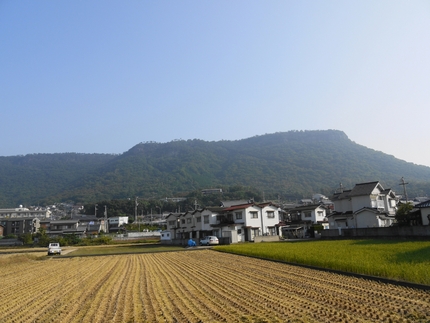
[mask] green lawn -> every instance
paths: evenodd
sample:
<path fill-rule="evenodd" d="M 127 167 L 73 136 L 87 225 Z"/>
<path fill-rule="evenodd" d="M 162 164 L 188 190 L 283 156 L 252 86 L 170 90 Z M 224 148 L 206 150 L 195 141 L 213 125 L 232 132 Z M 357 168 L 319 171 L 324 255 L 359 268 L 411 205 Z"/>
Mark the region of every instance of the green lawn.
<path fill-rule="evenodd" d="M 430 241 L 380 240 L 339 240 L 335 241 L 318 240 L 314 241 L 281 242 L 267 243 L 248 243 L 214 247 L 215 250 L 269 259 L 301 264 L 368 275 L 388 278 L 398 280 L 430 285 Z"/>
<path fill-rule="evenodd" d="M 92 246 L 78 247 L 77 246 L 75 250 L 64 255 L 64 257 L 75 256 L 105 255 L 121 254 L 144 253 L 174 251 L 184 250 L 184 248 L 180 246 L 169 246 L 157 244 L 150 244 L 144 243 L 142 244 L 113 245 Z M 67 249 L 72 249 L 75 247 L 67 247 Z"/>

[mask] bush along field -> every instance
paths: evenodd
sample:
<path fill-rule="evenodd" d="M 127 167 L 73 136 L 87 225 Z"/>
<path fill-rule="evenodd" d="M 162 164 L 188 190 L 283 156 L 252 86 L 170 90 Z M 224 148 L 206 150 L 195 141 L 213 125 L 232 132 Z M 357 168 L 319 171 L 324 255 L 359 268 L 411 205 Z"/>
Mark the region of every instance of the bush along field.
<path fill-rule="evenodd" d="M 360 274 L 368 275 L 421 284 L 430 285 L 430 241 L 381 240 L 343 240 L 331 241 L 319 240 L 317 241 L 279 242 L 271 243 L 252 243 L 223 246 L 217 246 L 215 250 L 255 257 L 300 264 Z"/>

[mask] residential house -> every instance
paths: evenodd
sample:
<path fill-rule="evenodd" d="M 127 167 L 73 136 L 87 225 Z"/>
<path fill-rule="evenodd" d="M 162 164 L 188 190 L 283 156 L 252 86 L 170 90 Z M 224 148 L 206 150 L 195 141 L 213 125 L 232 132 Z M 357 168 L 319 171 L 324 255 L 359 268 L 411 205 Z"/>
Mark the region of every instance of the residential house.
<path fill-rule="evenodd" d="M 346 228 L 388 227 L 393 224 L 395 220 L 395 215 L 397 208 L 397 199 L 395 193 L 390 189 L 384 189 L 378 181 L 372 182 L 356 184 L 352 190 L 342 190 L 334 195 L 332 199 L 334 206 L 334 212 L 328 215 L 330 229 Z"/>
<path fill-rule="evenodd" d="M 287 214 L 287 218 L 288 219 L 284 220 L 284 224 L 281 229 L 283 236 L 289 238 L 302 238 L 306 236 L 314 237 L 314 230 L 311 228 L 315 225 L 322 225 L 324 229 L 328 228 L 327 213 L 326 215 L 327 210 L 325 206 L 319 203 L 317 204 L 309 204 L 292 208 L 288 210 Z"/>
<path fill-rule="evenodd" d="M 172 239 L 181 239 L 180 224 L 180 218 L 181 213 L 171 213 L 167 215 L 166 220 L 167 226 L 166 231 L 170 231 Z"/>
<path fill-rule="evenodd" d="M 254 241 L 255 236 L 268 235 L 277 235 L 276 227 L 279 222 L 279 208 L 275 205 L 271 203 L 265 203 L 259 204 L 249 201 L 244 201 L 247 203 L 237 205 L 234 203 L 223 202 L 221 207 L 209 207 L 199 210 L 191 211 L 183 213 L 172 213 L 167 216 L 167 230 L 171 232 L 173 237 L 177 239 L 191 239 L 201 240 L 204 236 L 213 235 L 222 240 L 224 238 L 232 243 L 244 241 Z"/>
<path fill-rule="evenodd" d="M 86 225 L 83 225 L 79 226 L 79 220 L 56 220 L 50 222 L 49 230 L 47 232 L 48 235 L 53 236 L 57 236 L 65 234 L 74 234 L 82 236 L 86 233 Z"/>
<path fill-rule="evenodd" d="M 130 219 L 126 216 L 122 216 L 124 217 L 118 216 L 120 217 L 112 217 L 108 218 L 108 230 L 105 232 L 118 232 L 122 229 L 125 224 L 128 224 L 128 219 Z"/>

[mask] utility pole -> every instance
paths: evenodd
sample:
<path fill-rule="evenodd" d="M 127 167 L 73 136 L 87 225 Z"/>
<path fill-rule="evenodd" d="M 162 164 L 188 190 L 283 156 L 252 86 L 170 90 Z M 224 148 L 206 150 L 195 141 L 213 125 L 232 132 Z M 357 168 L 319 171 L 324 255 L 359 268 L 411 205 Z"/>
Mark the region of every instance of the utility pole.
<path fill-rule="evenodd" d="M 109 228 L 107 216 L 107 207 L 108 206 L 104 205 L 105 211 L 104 209 L 105 225 L 105 233 L 109 233 Z"/>
<path fill-rule="evenodd" d="M 135 200 L 135 212 L 134 221 L 136 221 L 137 217 L 137 213 L 138 201 L 138 197 L 136 197 Z"/>
<path fill-rule="evenodd" d="M 98 204 L 95 204 L 95 217 L 97 217 L 97 210 Z"/>
<path fill-rule="evenodd" d="M 405 182 L 404 177 L 401 178 L 401 183 L 399 185 L 403 186 L 404 194 L 406 201 L 407 204 L 408 202 L 408 198 L 406 190 L 406 185 L 410 183 Z"/>

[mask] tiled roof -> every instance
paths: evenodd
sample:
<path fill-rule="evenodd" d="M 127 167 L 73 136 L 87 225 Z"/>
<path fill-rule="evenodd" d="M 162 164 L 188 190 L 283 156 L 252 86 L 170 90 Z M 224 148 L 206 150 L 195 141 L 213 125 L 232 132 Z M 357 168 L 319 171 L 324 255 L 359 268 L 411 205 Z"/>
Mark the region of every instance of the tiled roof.
<path fill-rule="evenodd" d="M 311 204 L 313 205 L 300 206 L 289 210 L 291 213 L 291 211 L 295 212 L 293 211 L 298 211 L 313 210 L 321 206 L 320 204 Z"/>
<path fill-rule="evenodd" d="M 236 205 L 229 207 L 227 207 L 221 210 L 227 211 L 230 211 L 235 210 L 248 208 L 248 207 L 256 205 L 253 203 L 247 203 L 249 204 Z"/>
<path fill-rule="evenodd" d="M 417 208 L 423 208 L 430 207 L 430 200 L 427 200 L 427 201 L 417 204 L 413 207 Z"/>
<path fill-rule="evenodd" d="M 374 182 L 356 184 L 352 190 L 351 191 L 350 196 L 355 196 L 370 195 L 377 185 L 380 185 L 378 181 Z M 381 190 L 383 190 L 382 186 L 380 186 Z"/>

